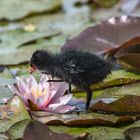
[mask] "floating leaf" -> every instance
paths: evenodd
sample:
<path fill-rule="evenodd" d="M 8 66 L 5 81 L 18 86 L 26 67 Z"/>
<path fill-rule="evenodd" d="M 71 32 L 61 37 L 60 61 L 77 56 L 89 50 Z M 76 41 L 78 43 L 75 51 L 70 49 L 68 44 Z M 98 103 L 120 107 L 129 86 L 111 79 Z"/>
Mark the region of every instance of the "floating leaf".
<path fill-rule="evenodd" d="M 91 108 L 89 108 L 93 111 L 102 111 L 108 113 L 122 114 L 139 114 L 140 112 L 140 106 L 139 101 L 140 103 L 140 96 L 128 95 L 126 96 L 125 96 L 115 101 L 108 104 L 103 102 L 104 101 L 100 101 L 91 106 Z"/>
<path fill-rule="evenodd" d="M 18 0 L 19 1 L 15 0 L 1 0 L 0 3 L 1 7 L 0 12 L 0 19 L 16 20 L 20 18 L 22 18 L 26 16 L 30 15 L 34 13 L 41 13 L 55 10 L 56 9 L 61 6 L 61 2 L 60 0 L 54 1 L 56 0 L 45 0 L 41 1 L 31 0 L 24 0 L 26 1 Z M 9 10 L 6 10 L 7 9 Z"/>
<path fill-rule="evenodd" d="M 11 98 L 13 95 L 9 88 L 6 86 L 0 86 L 0 104 L 4 104 L 5 102 L 4 103 L 5 99 L 6 99 L 6 100 Z"/>
<path fill-rule="evenodd" d="M 11 125 L 12 126 L 15 123 L 22 120 L 26 119 L 30 119 L 30 117 L 26 109 L 24 104 L 22 102 L 18 96 L 14 96 L 8 103 L 8 105 L 4 106 L 0 106 L 0 111 L 2 115 L 1 114 L 0 120 L 0 132 L 3 132 L 9 129 Z"/>
<path fill-rule="evenodd" d="M 98 6 L 104 8 L 109 8 L 113 6 L 118 3 L 118 0 L 91 0 Z"/>
<path fill-rule="evenodd" d="M 30 17 L 29 17 L 25 19 L 21 22 L 22 24 L 25 23 L 33 23 L 36 28 L 43 31 L 44 30 L 46 30 L 46 27 L 52 28 L 60 31 L 68 37 L 70 36 L 70 37 L 77 34 L 87 27 L 88 27 L 90 23 L 91 23 L 89 18 L 90 14 L 89 9 L 90 8 L 86 7 L 72 14 L 64 14 L 60 13 L 54 14 L 49 14 L 51 15 L 46 14 Z M 72 25 L 74 26 L 71 26 Z"/>
<path fill-rule="evenodd" d="M 0 72 L 0 77 L 6 78 L 10 78 L 8 79 L 13 78 L 13 76 L 11 72 L 6 68 L 5 69 L 1 74 Z"/>
<path fill-rule="evenodd" d="M 139 0 L 135 0 L 131 1 L 133 0 L 129 0 L 125 1 L 127 0 L 122 0 L 121 2 L 120 0 L 119 7 L 119 11 L 120 9 L 123 13 L 128 14 L 132 13 L 135 9 L 136 11 L 136 9 L 139 5 Z"/>
<path fill-rule="evenodd" d="M 138 44 L 136 45 L 130 46 L 126 47 L 126 46 L 122 48 L 118 51 L 117 52 L 115 55 L 115 56 L 122 65 L 124 65 L 124 67 L 130 70 L 134 70 L 140 72 L 140 65 L 139 61 L 140 57 L 140 44 Z"/>
<path fill-rule="evenodd" d="M 34 32 L 27 32 L 21 29 L 19 29 L 11 31 L 6 31 L 2 33 L 0 33 L 0 38 L 1 42 L 0 45 L 0 49 L 4 50 L 1 52 L 0 52 L 1 54 L 5 54 L 11 52 L 11 51 L 14 52 L 16 48 L 23 45 L 29 43 L 27 42 L 32 42 L 38 40 L 36 39 L 49 38 L 51 37 L 59 34 L 61 32 L 57 30 L 56 30 L 49 28 L 51 29 L 45 28 L 47 29 L 43 31 L 39 30 L 35 30 Z M 9 52 L 8 49 L 11 49 Z M 7 39 L 8 37 L 8 41 Z M 5 52 L 6 51 L 8 52 Z"/>
<path fill-rule="evenodd" d="M 53 126 L 50 127 L 50 128 L 55 131 L 58 132 L 72 134 L 77 135 L 83 132 L 86 132 L 91 134 L 92 136 L 92 140 L 124 140 L 124 137 L 123 132 L 128 129 L 134 127 L 139 127 L 140 125 L 140 121 L 138 121 L 134 122 L 134 123 L 130 125 L 126 125 L 121 127 L 105 127 L 101 126 L 91 127 L 82 128 L 84 127 L 81 128 L 75 127 L 70 128 L 72 127 L 57 126 L 59 127 Z"/>
<path fill-rule="evenodd" d="M 99 8 L 93 11 L 92 15 L 91 16 L 92 19 L 96 21 L 99 21 L 108 19 L 115 16 L 123 16 L 124 15 L 120 10 L 119 12 L 118 7 L 114 6 L 116 7 L 109 8 L 107 9 L 103 8 Z M 138 13 L 137 17 L 139 15 Z"/>
<path fill-rule="evenodd" d="M 120 98 L 126 95 L 135 95 L 139 96 L 140 94 L 140 83 L 138 82 L 136 83 L 134 83 L 126 85 L 116 87 L 112 87 L 100 90 L 94 91 L 94 94 L 93 94 L 97 99 L 108 98 L 112 98 L 110 97 L 115 98 Z"/>
<path fill-rule="evenodd" d="M 57 52 L 61 49 L 60 48 L 59 46 L 46 46 L 46 44 L 47 40 L 41 40 L 35 43 L 36 44 L 26 45 L 21 47 L 17 49 L 15 49 L 15 51 L 7 53 L 8 54 L 4 54 L 0 55 L 3 57 L 0 60 L 0 65 L 11 65 L 26 64 L 28 63 L 33 53 L 36 49 L 45 49 L 49 50 L 53 52 Z"/>
<path fill-rule="evenodd" d="M 124 135 L 126 136 L 126 139 L 131 140 L 139 140 L 140 138 L 140 127 L 134 127 L 130 128 L 124 131 Z"/>
<path fill-rule="evenodd" d="M 15 83 L 15 79 L 4 78 L 0 78 L 0 86 L 4 86 L 10 84 L 14 84 Z"/>
<path fill-rule="evenodd" d="M 26 119 L 24 120 L 20 120 L 22 121 L 17 122 L 10 127 L 7 132 L 11 139 L 18 139 L 23 137 L 23 134 L 26 127 L 30 121 L 31 120 Z"/>
<path fill-rule="evenodd" d="M 118 5 L 111 8 L 106 9 L 104 8 L 99 8 L 93 11 L 91 15 L 91 18 L 96 21 L 106 20 L 106 19 L 116 16 L 122 16 L 125 14 L 120 10 L 120 6 L 118 3 Z M 137 9 L 133 12 L 132 11 L 131 16 L 139 16 L 140 12 L 140 9 L 139 8 Z"/>
<path fill-rule="evenodd" d="M 52 114 L 45 112 L 37 112 L 33 111 L 35 112 L 31 112 L 33 118 L 36 120 L 40 121 L 49 125 L 59 126 L 63 125 L 69 127 L 80 127 L 102 126 L 114 126 L 127 123 L 131 123 L 134 122 L 135 118 L 128 116 L 124 116 L 120 117 L 113 115 L 108 115 L 96 113 L 91 113 L 83 114 L 85 113 L 75 114 L 66 114 L 62 115 L 56 114 Z"/>
<path fill-rule="evenodd" d="M 120 17 L 113 17 L 107 20 L 103 21 L 103 22 L 92 27 L 90 27 L 86 29 L 78 35 L 72 39 L 68 41 L 63 45 L 62 50 L 63 51 L 71 49 L 80 49 L 87 50 L 89 51 L 97 54 L 104 53 L 113 49 L 115 49 L 122 45 L 125 41 L 126 42 L 135 37 L 140 36 L 140 27 L 139 29 L 140 23 L 140 19 L 139 17 L 127 16 L 122 16 Z"/>
<path fill-rule="evenodd" d="M 67 134 L 62 133 L 58 133 L 54 132 L 48 128 L 48 126 L 36 121 L 31 121 L 27 126 L 25 130 L 23 140 L 36 140 L 40 139 L 42 140 L 46 140 L 46 138 L 50 140 L 63 140 L 61 139 L 68 140 L 86 140 L 88 136 L 88 135 L 85 134 L 84 136 L 80 136 L 78 137 Z"/>
<path fill-rule="evenodd" d="M 105 88 L 112 87 L 116 86 L 125 85 L 138 82 L 139 80 L 140 82 L 140 75 L 138 74 L 137 74 L 123 70 L 124 69 L 119 69 L 121 70 L 116 70 L 111 72 L 111 74 L 110 74 L 103 80 L 104 81 L 97 84 L 92 85 L 91 88 L 92 90 L 93 88 L 93 91 Z M 78 89 L 74 88 L 73 91 L 74 92 L 79 92 Z"/>
<path fill-rule="evenodd" d="M 36 30 L 33 32 L 27 32 L 20 29 L 11 31 L 7 31 L 2 33 L 0 33 L 0 41 L 1 39 L 0 48 L 0 56 L 1 54 L 0 64 L 1 66 L 6 65 L 14 65 L 26 63 L 28 62 L 34 50 L 44 48 L 48 48 L 50 47 L 46 46 L 47 39 L 51 37 L 59 34 L 60 32 L 57 30 L 51 29 L 46 28 L 46 30 Z M 8 37 L 8 41 L 7 39 Z M 10 43 L 10 47 L 9 45 Z M 28 46 L 28 50 L 27 48 Z"/>

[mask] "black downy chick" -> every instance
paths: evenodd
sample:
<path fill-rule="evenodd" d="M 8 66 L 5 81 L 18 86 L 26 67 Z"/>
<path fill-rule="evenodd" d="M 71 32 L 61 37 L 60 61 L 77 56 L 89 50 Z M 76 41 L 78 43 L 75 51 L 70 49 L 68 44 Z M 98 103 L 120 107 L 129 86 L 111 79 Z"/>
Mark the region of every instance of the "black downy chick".
<path fill-rule="evenodd" d="M 92 92 L 90 88 L 90 87 L 92 84 L 96 84 L 100 82 L 110 73 L 112 68 L 111 64 L 105 61 L 101 58 L 91 53 L 87 52 L 80 51 L 74 50 L 67 51 L 59 54 L 52 54 L 46 51 L 42 50 L 38 50 L 33 53 L 33 54 L 30 61 L 31 68 L 31 72 L 35 70 L 36 69 L 40 70 L 42 73 L 51 74 L 53 78 L 54 77 L 57 77 L 70 84 L 72 84 L 79 88 L 87 93 L 86 107 L 86 111 L 89 107 L 92 96 Z"/>

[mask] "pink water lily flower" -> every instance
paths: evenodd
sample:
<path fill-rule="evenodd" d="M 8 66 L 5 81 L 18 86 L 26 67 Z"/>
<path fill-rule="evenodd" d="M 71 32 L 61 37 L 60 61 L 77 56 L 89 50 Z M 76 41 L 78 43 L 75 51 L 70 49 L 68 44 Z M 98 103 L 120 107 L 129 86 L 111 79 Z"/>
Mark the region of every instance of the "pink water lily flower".
<path fill-rule="evenodd" d="M 8 86 L 11 90 L 14 93 L 21 97 L 21 98 L 28 108 L 30 109 L 29 101 L 30 101 L 36 106 L 38 110 L 42 110 L 57 113 L 65 113 L 75 108 L 66 104 L 71 100 L 72 96 L 72 94 L 63 95 L 68 87 L 68 86 L 69 85 L 64 82 L 45 82 L 49 79 L 47 75 L 42 75 L 42 76 L 39 83 L 38 84 L 34 77 L 30 75 L 26 82 L 22 79 L 18 77 L 16 77 L 17 81 L 17 84 L 12 85 L 8 85 Z"/>

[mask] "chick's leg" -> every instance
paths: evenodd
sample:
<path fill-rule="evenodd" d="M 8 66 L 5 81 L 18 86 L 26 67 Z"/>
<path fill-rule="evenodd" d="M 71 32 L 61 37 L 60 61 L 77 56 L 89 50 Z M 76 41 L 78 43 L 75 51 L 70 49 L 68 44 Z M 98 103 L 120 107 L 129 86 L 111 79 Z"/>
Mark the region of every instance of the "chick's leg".
<path fill-rule="evenodd" d="M 86 89 L 87 94 L 86 99 L 86 104 L 85 109 L 88 110 L 89 108 L 92 96 L 92 92 L 89 88 L 87 91 Z"/>
<path fill-rule="evenodd" d="M 69 86 L 68 93 L 71 93 L 71 83 L 69 83 Z"/>

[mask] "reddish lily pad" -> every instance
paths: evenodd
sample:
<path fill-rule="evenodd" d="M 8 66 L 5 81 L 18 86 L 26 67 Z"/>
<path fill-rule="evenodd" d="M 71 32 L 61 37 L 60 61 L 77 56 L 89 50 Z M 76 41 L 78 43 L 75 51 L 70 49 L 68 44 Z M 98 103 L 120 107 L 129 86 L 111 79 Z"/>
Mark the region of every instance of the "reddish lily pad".
<path fill-rule="evenodd" d="M 85 113 L 77 114 L 65 114 L 61 115 L 57 114 L 52 114 L 45 112 L 37 112 L 33 111 L 35 112 L 31 112 L 33 119 L 40 121 L 49 125 L 60 126 L 65 125 L 63 126 L 74 127 L 78 127 L 101 126 L 114 126 L 127 123 L 131 123 L 135 121 L 135 117 L 125 116 L 117 117 L 119 116 L 112 115 L 108 115 L 96 113 L 91 113 L 83 114 Z"/>
<path fill-rule="evenodd" d="M 103 102 L 104 101 L 100 101 L 91 106 L 90 110 L 91 109 L 93 111 L 100 111 L 108 113 L 113 113 L 122 115 L 126 114 L 130 115 L 135 114 L 139 114 L 140 112 L 140 103 L 139 105 L 140 100 L 140 96 L 130 95 L 126 95 L 128 96 L 125 96 L 115 101 L 108 104 Z"/>
<path fill-rule="evenodd" d="M 140 36 L 140 27 L 139 29 L 140 23 L 140 19 L 139 17 L 127 16 L 121 16 L 119 17 L 113 17 L 109 19 L 102 22 L 102 23 L 95 25 L 97 26 L 90 27 L 86 29 L 78 35 L 72 39 L 68 41 L 63 45 L 62 50 L 63 51 L 71 49 L 80 49 L 87 50 L 94 53 L 98 54 L 107 52 L 113 49 L 115 49 L 121 46 L 123 43 L 128 41 L 135 37 L 136 37 Z"/>
<path fill-rule="evenodd" d="M 23 140 L 37 140 L 41 139 L 42 140 L 46 140 L 46 137 L 49 140 L 63 140 L 61 139 L 66 140 L 86 140 L 88 136 L 88 134 L 84 134 L 83 136 L 78 136 L 78 137 L 67 134 L 62 133 L 58 133 L 54 132 L 48 128 L 48 126 L 43 124 L 40 122 L 35 121 L 31 121 L 27 126 L 25 130 Z"/>
<path fill-rule="evenodd" d="M 126 47 L 126 46 L 122 48 L 118 51 L 117 52 L 115 55 L 115 56 L 118 60 L 118 62 L 122 64 L 123 66 L 124 64 L 124 67 L 130 70 L 134 70 L 140 72 L 140 62 L 139 64 L 140 56 L 140 43 L 132 46 L 130 46 Z M 128 45 L 130 43 L 126 44 Z"/>

